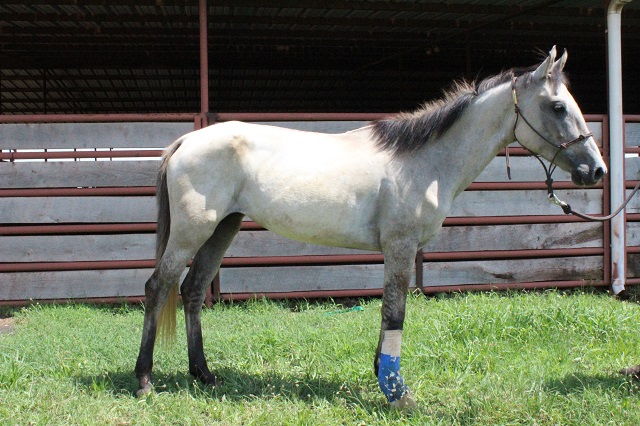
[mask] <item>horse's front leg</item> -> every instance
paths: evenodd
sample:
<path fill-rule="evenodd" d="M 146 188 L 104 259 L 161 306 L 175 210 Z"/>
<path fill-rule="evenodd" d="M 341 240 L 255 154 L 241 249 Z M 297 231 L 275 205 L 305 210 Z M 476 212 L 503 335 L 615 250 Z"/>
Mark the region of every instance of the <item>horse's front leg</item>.
<path fill-rule="evenodd" d="M 407 242 L 397 242 L 385 248 L 384 285 L 382 308 L 381 332 L 374 364 L 380 388 L 392 406 L 399 408 L 409 408 L 415 406 L 415 402 L 400 373 L 400 357 L 402 336 L 407 294 L 413 267 L 417 245 Z"/>

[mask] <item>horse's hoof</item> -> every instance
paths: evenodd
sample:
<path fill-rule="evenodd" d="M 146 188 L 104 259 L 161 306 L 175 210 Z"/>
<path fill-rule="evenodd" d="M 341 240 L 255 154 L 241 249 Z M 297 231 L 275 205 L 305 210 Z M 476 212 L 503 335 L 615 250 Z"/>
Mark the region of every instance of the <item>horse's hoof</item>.
<path fill-rule="evenodd" d="M 204 378 L 200 377 L 200 380 L 203 384 L 207 386 L 214 387 L 214 388 L 220 385 L 221 385 L 221 380 L 219 380 L 216 376 L 212 375 L 211 375 Z"/>
<path fill-rule="evenodd" d="M 150 394 L 152 389 L 150 385 L 140 388 L 136 393 L 136 397 L 141 399 L 144 398 Z"/>
<path fill-rule="evenodd" d="M 391 407 L 398 410 L 405 410 L 409 411 L 414 409 L 418 406 L 415 400 L 408 389 L 402 396 L 401 398 L 396 401 L 390 402 Z"/>
<path fill-rule="evenodd" d="M 635 366 L 626 368 L 620 370 L 620 374 L 622 374 L 630 377 L 636 380 L 640 380 L 640 365 Z"/>
<path fill-rule="evenodd" d="M 200 369 L 195 370 L 190 370 L 190 374 L 196 378 L 205 385 L 213 387 L 220 386 L 221 382 L 216 376 L 208 371 L 205 372 Z"/>

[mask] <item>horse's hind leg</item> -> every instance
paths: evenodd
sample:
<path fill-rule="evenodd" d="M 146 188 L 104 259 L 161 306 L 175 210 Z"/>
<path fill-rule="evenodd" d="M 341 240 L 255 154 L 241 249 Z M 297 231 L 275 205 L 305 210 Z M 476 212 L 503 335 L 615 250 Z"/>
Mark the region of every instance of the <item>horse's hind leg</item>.
<path fill-rule="evenodd" d="M 189 372 L 206 384 L 215 386 L 217 382 L 215 377 L 208 368 L 203 349 L 201 322 L 201 310 L 205 299 L 206 289 L 210 284 L 218 271 L 224 254 L 239 230 L 243 219 L 243 214 L 232 214 L 222 220 L 211 237 L 207 241 L 198 251 L 187 276 L 181 286 L 181 292 L 185 310 L 186 329 L 188 342 Z"/>
<path fill-rule="evenodd" d="M 138 396 L 147 395 L 151 390 L 151 375 L 153 363 L 153 354 L 160 314 L 168 299 L 170 293 L 173 289 L 192 254 L 185 250 L 176 250 L 168 247 L 154 272 L 145 285 L 145 314 L 141 345 L 135 369 L 139 384 Z"/>

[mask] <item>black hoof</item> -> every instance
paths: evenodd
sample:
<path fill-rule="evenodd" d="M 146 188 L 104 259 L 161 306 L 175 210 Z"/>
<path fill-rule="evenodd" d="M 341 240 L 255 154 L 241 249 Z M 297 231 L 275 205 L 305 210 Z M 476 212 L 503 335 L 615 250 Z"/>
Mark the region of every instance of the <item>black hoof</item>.
<path fill-rule="evenodd" d="M 220 385 L 221 381 L 215 375 L 208 371 L 203 371 L 200 369 L 196 369 L 194 370 L 190 370 L 190 374 L 196 378 L 202 383 L 208 386 L 215 387 Z"/>

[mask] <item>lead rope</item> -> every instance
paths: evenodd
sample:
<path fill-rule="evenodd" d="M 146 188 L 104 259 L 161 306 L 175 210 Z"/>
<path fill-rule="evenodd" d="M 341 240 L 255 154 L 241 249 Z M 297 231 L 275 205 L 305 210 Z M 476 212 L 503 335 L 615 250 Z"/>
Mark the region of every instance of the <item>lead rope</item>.
<path fill-rule="evenodd" d="M 517 76 L 512 81 L 512 92 L 516 117 L 513 129 L 514 137 L 515 135 L 516 127 L 520 118 L 543 140 L 557 149 L 557 150 L 548 167 L 545 164 L 538 154 L 534 153 L 520 143 L 516 136 L 516 141 L 539 161 L 543 168 L 546 176 L 545 182 L 548 192 L 547 197 L 550 202 L 561 207 L 565 214 L 571 214 L 585 220 L 603 222 L 610 220 L 621 212 L 627 205 L 640 188 L 640 180 L 636 185 L 621 206 L 620 206 L 612 213 L 606 216 L 592 216 L 573 210 L 571 206 L 557 197 L 554 192 L 552 175 L 557 167 L 555 160 L 559 153 L 572 145 L 583 141 L 594 135 L 592 133 L 580 135 L 573 140 L 556 145 L 550 141 L 534 128 L 522 113 L 519 107 L 516 90 Z M 507 174 L 510 181 L 511 175 L 509 155 L 509 148 L 507 145 L 505 154 L 507 166 Z"/>

